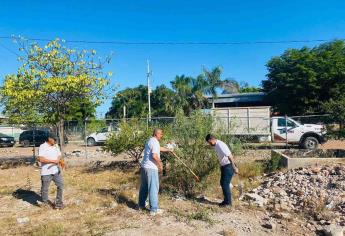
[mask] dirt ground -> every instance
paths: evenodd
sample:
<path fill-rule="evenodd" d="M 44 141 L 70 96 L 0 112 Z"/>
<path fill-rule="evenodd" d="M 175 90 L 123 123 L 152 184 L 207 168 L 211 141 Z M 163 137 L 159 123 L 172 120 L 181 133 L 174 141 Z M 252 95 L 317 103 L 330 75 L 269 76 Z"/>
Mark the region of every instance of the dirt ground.
<path fill-rule="evenodd" d="M 146 212 L 140 212 L 136 211 L 139 183 L 138 168 L 137 164 L 131 164 L 125 154 L 115 157 L 102 153 L 99 147 L 88 147 L 88 153 L 96 153 L 93 158 L 86 158 L 82 156 L 66 158 L 67 166 L 64 172 L 65 189 L 64 196 L 66 206 L 64 210 L 58 211 L 48 207 L 41 207 L 36 204 L 36 200 L 39 199 L 40 183 L 39 169 L 33 166 L 24 166 L 0 170 L 0 235 L 161 235 L 260 235 L 315 235 L 315 232 L 308 230 L 306 220 L 300 215 L 294 214 L 288 219 L 277 219 L 272 217 L 272 213 L 237 200 L 238 193 L 236 187 L 232 189 L 235 198 L 234 205 L 231 209 L 221 209 L 216 204 L 221 201 L 222 194 L 217 175 L 211 180 L 210 187 L 200 194 L 205 196 L 207 200 L 197 199 L 186 199 L 163 192 L 160 195 L 160 207 L 165 210 L 164 215 L 153 217 Z M 241 164 L 270 157 L 270 150 L 248 150 L 242 156 L 236 157 Z M 0 149 L 0 157 L 5 158 L 14 154 L 19 156 L 32 155 L 32 148 L 15 147 Z M 345 141 L 330 141 L 321 147 L 326 149 L 337 148 L 345 149 Z M 66 152 L 82 151 L 84 146 L 71 144 L 66 147 Z M 55 187 L 52 183 L 50 197 L 54 201 Z M 273 230 L 263 227 L 269 220 L 273 225 Z M 233 185 L 237 185 L 238 178 L 234 178 Z"/>
<path fill-rule="evenodd" d="M 330 140 L 328 141 L 324 144 L 320 146 L 320 148 L 325 149 L 345 149 L 345 140 Z"/>
<path fill-rule="evenodd" d="M 67 207 L 63 210 L 54 210 L 49 207 L 41 207 L 36 205 L 36 201 L 39 197 L 40 184 L 39 169 L 32 166 L 22 167 L 0 170 L 0 235 L 161 235 L 259 235 L 313 235 L 314 233 L 302 227 L 305 223 L 301 216 L 296 215 L 288 220 L 277 220 L 270 218 L 270 213 L 236 200 L 236 189 L 234 189 L 234 196 L 235 200 L 234 207 L 230 209 L 218 208 L 217 203 L 221 201 L 222 194 L 218 182 L 218 176 L 214 179 L 214 184 L 202 194 L 206 195 L 207 200 L 195 199 L 186 199 L 179 197 L 175 197 L 167 193 L 160 194 L 160 207 L 166 211 L 163 215 L 152 217 L 146 212 L 138 212 L 136 208 L 139 180 L 137 165 L 129 164 L 128 160 L 119 160 L 104 166 L 98 162 L 87 162 L 82 166 L 75 166 L 71 165 L 63 172 L 65 184 L 64 200 Z M 267 229 L 262 226 L 269 219 L 274 225 L 274 229 Z M 52 183 L 50 197 L 54 201 L 55 188 Z M 233 183 L 236 185 L 236 178 Z"/>

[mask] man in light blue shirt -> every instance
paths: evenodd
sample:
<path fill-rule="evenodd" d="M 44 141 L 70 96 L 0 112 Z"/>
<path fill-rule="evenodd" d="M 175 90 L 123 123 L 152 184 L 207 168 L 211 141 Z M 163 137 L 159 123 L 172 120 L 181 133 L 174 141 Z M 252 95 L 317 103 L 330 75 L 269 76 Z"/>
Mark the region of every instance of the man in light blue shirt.
<path fill-rule="evenodd" d="M 146 142 L 144 152 L 144 157 L 141 163 L 141 182 L 139 194 L 139 209 L 141 210 L 145 209 L 145 204 L 147 197 L 149 197 L 150 209 L 150 214 L 154 215 L 163 213 L 163 211 L 158 208 L 158 203 L 159 181 L 159 171 L 162 171 L 162 163 L 160 157 L 160 152 L 169 152 L 170 150 L 166 148 L 160 146 L 159 142 L 163 135 L 163 131 L 160 129 L 154 129 L 153 136 Z"/>

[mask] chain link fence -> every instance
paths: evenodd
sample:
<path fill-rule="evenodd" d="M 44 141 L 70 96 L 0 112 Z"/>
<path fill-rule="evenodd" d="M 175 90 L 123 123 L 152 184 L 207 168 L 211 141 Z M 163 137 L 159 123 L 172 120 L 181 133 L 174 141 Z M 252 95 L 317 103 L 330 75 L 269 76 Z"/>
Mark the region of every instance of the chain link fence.
<path fill-rule="evenodd" d="M 119 124 L 132 119 L 93 119 L 82 121 L 65 121 L 65 135 L 66 143 L 64 151 L 67 156 L 76 157 L 96 157 L 101 155 L 105 155 L 102 151 L 102 146 L 111 132 L 118 132 Z M 57 135 L 57 129 L 53 126 L 48 124 L 26 123 L 22 124 L 4 124 L 0 125 L 1 143 L 0 154 L 0 158 L 24 157 L 37 156 L 38 152 L 38 146 L 45 141 L 45 135 L 49 132 L 53 132 Z M 291 116 L 292 119 L 302 124 L 322 124 L 326 126 L 329 134 L 333 134 L 339 132 L 339 125 L 333 122 L 328 115 L 311 115 L 307 116 Z M 146 118 L 138 118 L 137 120 L 146 124 L 146 128 L 159 127 L 164 127 L 170 124 L 174 124 L 175 117 L 155 117 L 150 119 Z M 265 117 L 256 117 L 256 123 L 260 124 L 269 122 Z M 242 122 L 247 123 L 246 117 L 236 117 Z M 254 132 L 256 127 L 250 127 L 249 132 Z M 217 117 L 220 119 L 226 118 L 224 117 Z M 334 135 L 330 138 L 336 138 Z"/>

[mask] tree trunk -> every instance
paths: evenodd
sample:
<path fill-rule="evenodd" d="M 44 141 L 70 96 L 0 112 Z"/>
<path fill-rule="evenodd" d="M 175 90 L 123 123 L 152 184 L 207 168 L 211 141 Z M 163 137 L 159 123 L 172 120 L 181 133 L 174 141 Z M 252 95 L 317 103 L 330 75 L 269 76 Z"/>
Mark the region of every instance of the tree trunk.
<path fill-rule="evenodd" d="M 64 148 L 65 144 L 64 135 L 64 119 L 60 119 L 60 120 L 57 125 L 58 128 L 58 132 L 59 144 L 62 156 L 63 158 L 64 154 Z"/>

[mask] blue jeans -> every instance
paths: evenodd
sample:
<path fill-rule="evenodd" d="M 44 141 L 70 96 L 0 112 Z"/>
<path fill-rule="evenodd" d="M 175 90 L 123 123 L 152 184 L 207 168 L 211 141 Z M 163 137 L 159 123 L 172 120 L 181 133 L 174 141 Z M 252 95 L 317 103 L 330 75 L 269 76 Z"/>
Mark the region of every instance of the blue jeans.
<path fill-rule="evenodd" d="M 222 188 L 223 192 L 224 198 L 223 204 L 230 205 L 232 204 L 231 196 L 230 183 L 234 172 L 233 168 L 231 164 L 227 164 L 229 165 L 222 166 L 221 169 L 221 175 L 220 184 Z"/>
<path fill-rule="evenodd" d="M 150 211 L 152 212 L 156 212 L 158 208 L 158 202 L 159 182 L 159 177 L 158 170 L 152 169 L 141 168 L 141 182 L 139 194 L 139 208 L 145 208 L 145 203 L 148 196 L 149 196 Z"/>

